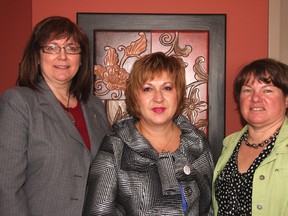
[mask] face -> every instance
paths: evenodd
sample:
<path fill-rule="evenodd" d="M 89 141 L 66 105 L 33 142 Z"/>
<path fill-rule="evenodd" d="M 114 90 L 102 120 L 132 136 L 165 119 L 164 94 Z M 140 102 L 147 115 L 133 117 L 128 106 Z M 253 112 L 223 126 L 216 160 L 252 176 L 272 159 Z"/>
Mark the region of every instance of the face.
<path fill-rule="evenodd" d="M 281 89 L 278 88 L 271 83 L 267 84 L 259 81 L 252 76 L 249 81 L 246 85 L 242 86 L 240 96 L 240 110 L 243 117 L 247 122 L 249 124 L 253 126 L 261 127 L 270 126 L 274 125 L 281 124 L 285 117 L 286 108 L 288 103 L 288 96 L 285 97 Z"/>
<path fill-rule="evenodd" d="M 139 91 L 139 97 L 138 101 L 140 109 L 141 116 L 140 117 L 140 121 L 142 124 L 155 125 L 162 125 L 166 123 L 171 123 L 172 120 L 177 108 L 178 102 L 177 94 L 174 83 L 172 79 L 167 72 L 163 72 L 160 76 L 156 77 L 152 80 L 149 80 L 143 84 L 142 88 Z"/>
<path fill-rule="evenodd" d="M 79 68 L 81 59 L 81 54 L 67 54 L 63 48 L 62 48 L 59 54 L 55 54 L 45 53 L 40 49 L 40 65 L 43 77 L 49 86 L 68 85 L 77 72 Z M 78 45 L 74 41 L 65 39 L 53 40 L 46 44 L 43 45 L 47 46 L 52 45 L 56 45 L 62 47 L 70 45 Z"/>

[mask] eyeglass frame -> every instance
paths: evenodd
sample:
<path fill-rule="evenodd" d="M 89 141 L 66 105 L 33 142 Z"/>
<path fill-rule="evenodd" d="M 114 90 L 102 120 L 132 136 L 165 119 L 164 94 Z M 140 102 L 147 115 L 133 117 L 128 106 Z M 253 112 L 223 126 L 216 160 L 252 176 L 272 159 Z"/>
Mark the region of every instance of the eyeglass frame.
<path fill-rule="evenodd" d="M 81 47 L 77 46 L 73 45 L 69 45 L 63 46 L 62 47 L 57 45 L 44 45 L 46 46 L 41 46 L 40 49 L 41 49 L 43 53 L 52 54 L 59 54 L 61 51 L 61 49 L 64 49 L 65 53 L 71 55 L 76 55 L 81 54 L 82 50 L 81 51 Z M 66 51 L 67 47 L 73 47 L 75 46 L 75 48 L 79 49 L 79 52 L 75 53 L 70 53 Z M 57 48 L 58 51 L 54 52 L 49 52 L 45 51 L 45 47 L 46 48 L 49 47 L 53 47 Z"/>

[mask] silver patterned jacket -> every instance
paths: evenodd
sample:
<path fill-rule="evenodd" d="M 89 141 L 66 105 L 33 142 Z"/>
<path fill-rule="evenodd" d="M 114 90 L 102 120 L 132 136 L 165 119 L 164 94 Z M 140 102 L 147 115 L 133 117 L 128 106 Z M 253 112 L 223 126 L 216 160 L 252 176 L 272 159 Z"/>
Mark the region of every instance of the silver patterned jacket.
<path fill-rule="evenodd" d="M 122 119 L 113 125 L 113 133 L 105 137 L 99 151 L 91 168 L 88 184 L 88 191 L 84 215 L 109 215 L 113 216 L 120 215 L 138 216 L 169 215 L 173 216 L 188 215 L 208 215 L 211 207 L 211 189 L 212 181 L 213 163 L 208 141 L 204 133 L 193 126 L 185 116 L 180 115 L 174 120 L 182 132 L 180 146 L 174 153 L 158 153 L 153 149 L 149 143 L 137 130 L 135 126 L 137 120 L 132 118 Z M 181 184 L 187 205 L 187 209 L 185 213 L 183 211 L 179 183 Z"/>

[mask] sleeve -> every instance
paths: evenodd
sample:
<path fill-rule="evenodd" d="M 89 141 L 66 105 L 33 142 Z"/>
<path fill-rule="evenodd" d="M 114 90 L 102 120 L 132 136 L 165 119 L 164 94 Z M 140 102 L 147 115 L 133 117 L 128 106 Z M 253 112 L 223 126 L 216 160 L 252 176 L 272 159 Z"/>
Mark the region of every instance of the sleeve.
<path fill-rule="evenodd" d="M 25 179 L 25 171 L 27 167 L 27 156 L 28 124 L 28 112 L 25 100 L 16 91 L 10 90 L 3 94 L 3 95 L 0 99 L 0 174 L 0 214 L 12 216 L 21 214 L 23 216 L 29 215 L 28 202 L 24 191 Z"/>
<path fill-rule="evenodd" d="M 98 153 L 92 164 L 89 175 L 88 184 L 88 191 L 86 199 L 86 203 L 84 211 L 84 216 L 91 216 L 98 215 L 96 216 L 109 215 L 126 215 L 122 206 L 116 201 L 117 195 L 117 172 L 115 162 L 115 158 L 113 152 L 104 151 L 103 148 Z M 103 141 L 101 145 L 106 147 L 112 145 L 111 140 L 107 135 Z"/>

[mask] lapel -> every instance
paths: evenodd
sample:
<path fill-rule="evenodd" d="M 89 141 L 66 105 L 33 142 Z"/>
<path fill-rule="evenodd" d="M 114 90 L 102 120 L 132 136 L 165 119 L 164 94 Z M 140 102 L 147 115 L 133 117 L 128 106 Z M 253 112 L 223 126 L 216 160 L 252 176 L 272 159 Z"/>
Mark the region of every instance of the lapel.
<path fill-rule="evenodd" d="M 288 119 L 287 116 L 283 124 L 282 125 L 276 140 L 274 147 L 271 152 L 269 156 L 263 160 L 259 167 L 263 166 L 268 163 L 272 161 L 277 159 L 279 155 L 284 154 L 288 154 L 288 146 L 287 137 L 288 123 Z"/>
<path fill-rule="evenodd" d="M 221 171 L 223 170 L 224 166 L 226 166 L 227 162 L 231 156 L 239 140 L 247 129 L 247 125 L 245 126 L 244 126 L 240 132 L 235 132 L 235 133 L 228 136 L 223 140 L 223 148 L 220 157 L 219 157 L 214 170 L 213 181 L 214 182 Z"/>
<path fill-rule="evenodd" d="M 97 112 L 96 108 L 93 107 L 89 99 L 88 102 L 85 104 L 81 103 L 82 110 L 86 124 L 87 129 L 89 136 L 91 147 L 91 155 L 93 159 L 95 157 L 98 150 L 99 146 L 95 145 L 95 143 L 99 143 L 102 141 L 97 139 L 96 133 L 99 131 L 99 128 L 97 128 Z"/>
<path fill-rule="evenodd" d="M 36 94 L 39 102 L 40 108 L 45 114 L 51 118 L 53 122 L 60 125 L 71 137 L 86 147 L 83 139 L 78 130 L 75 126 L 71 121 L 62 107 L 56 97 L 50 89 L 48 85 L 42 80 L 40 82 L 41 89 L 42 87 L 41 92 L 37 92 Z"/>

